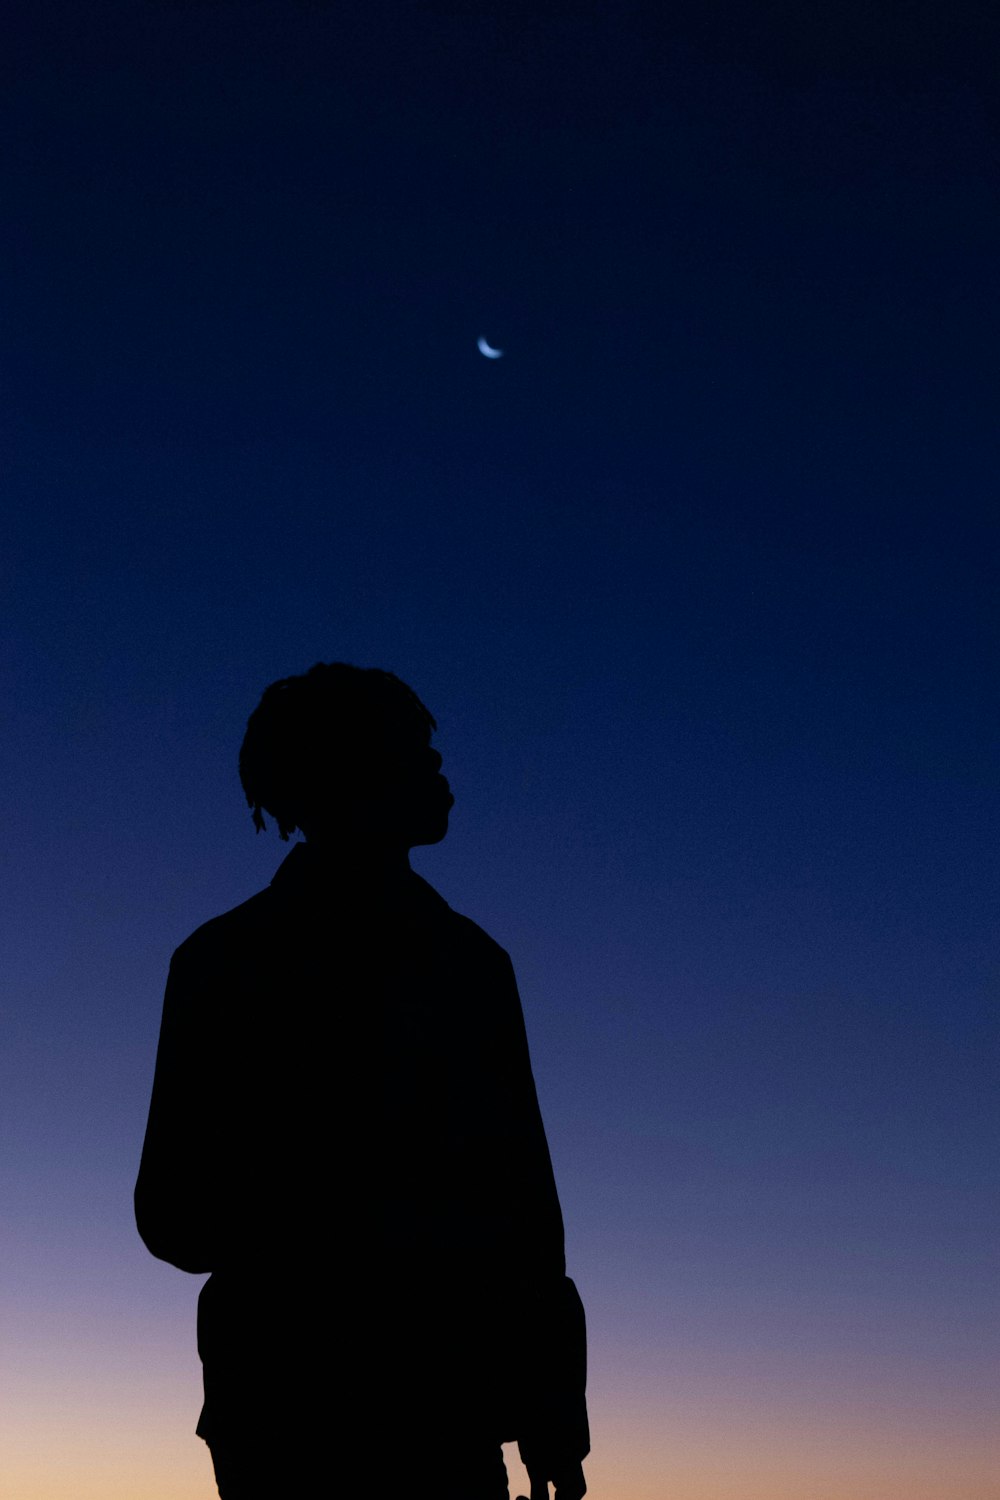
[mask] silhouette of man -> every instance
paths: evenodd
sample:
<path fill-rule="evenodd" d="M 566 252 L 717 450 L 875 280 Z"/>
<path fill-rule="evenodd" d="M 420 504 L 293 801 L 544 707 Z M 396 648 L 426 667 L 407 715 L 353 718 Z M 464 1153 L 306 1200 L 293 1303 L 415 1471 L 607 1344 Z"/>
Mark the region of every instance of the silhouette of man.
<path fill-rule="evenodd" d="M 336 1488 L 388 1500 L 426 1494 L 437 1500 L 507 1500 L 501 1442 L 517 1440 L 535 1500 L 581 1500 L 587 1435 L 584 1309 L 565 1271 L 563 1227 L 512 966 L 505 951 L 409 868 L 409 849 L 443 839 L 453 798 L 430 737 L 437 724 L 414 693 L 391 673 L 332 662 L 270 685 L 250 719 L 240 755 L 240 775 L 258 832 L 272 815 L 283 839 L 302 833 L 267 889 L 197 929 L 172 956 L 149 1117 L 135 1196 L 138 1230 L 151 1253 L 188 1272 L 211 1274 L 198 1299 L 198 1345 L 204 1371 L 204 1403 L 197 1430 L 210 1447 L 221 1500 L 323 1495 Z M 421 1448 L 433 1458 L 433 1477 L 420 1476 Z"/>

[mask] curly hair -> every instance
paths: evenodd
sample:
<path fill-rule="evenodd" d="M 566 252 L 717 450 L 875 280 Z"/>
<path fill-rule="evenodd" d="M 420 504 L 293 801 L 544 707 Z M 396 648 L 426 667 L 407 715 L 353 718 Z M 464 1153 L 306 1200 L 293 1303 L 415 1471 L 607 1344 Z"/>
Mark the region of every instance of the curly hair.
<path fill-rule="evenodd" d="M 335 662 L 315 664 L 307 673 L 278 680 L 266 688 L 256 709 L 250 715 L 239 755 L 239 776 L 258 833 L 265 829 L 264 810 L 274 818 L 284 841 L 298 828 L 301 810 L 322 783 L 341 769 L 345 774 L 378 765 L 392 737 L 413 728 L 428 735 L 437 728 L 436 721 L 412 689 L 389 671 Z"/>

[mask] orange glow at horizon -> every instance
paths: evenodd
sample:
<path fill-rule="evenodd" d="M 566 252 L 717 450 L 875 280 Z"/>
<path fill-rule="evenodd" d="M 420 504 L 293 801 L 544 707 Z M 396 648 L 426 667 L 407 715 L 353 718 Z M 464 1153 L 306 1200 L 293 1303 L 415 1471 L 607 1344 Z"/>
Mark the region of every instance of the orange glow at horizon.
<path fill-rule="evenodd" d="M 631 1412 L 597 1397 L 592 1404 L 593 1453 L 584 1466 L 592 1500 L 996 1500 L 998 1472 L 988 1413 L 969 1413 L 963 1422 L 929 1421 L 928 1412 L 905 1404 L 871 1408 L 862 1420 L 854 1404 L 807 1414 L 786 1406 L 735 1400 L 723 1393 L 715 1406 L 637 1403 Z M 82 1388 L 77 1374 L 32 1381 L 6 1394 L 2 1471 L 4 1500 L 213 1500 L 215 1490 L 208 1451 L 194 1433 L 200 1391 L 190 1369 L 159 1374 L 97 1371 L 89 1387 Z M 527 1492 L 526 1480 L 514 1447 L 505 1447 L 511 1497 Z M 440 1462 L 440 1439 L 430 1435 L 419 1467 L 433 1492 L 434 1467 Z"/>

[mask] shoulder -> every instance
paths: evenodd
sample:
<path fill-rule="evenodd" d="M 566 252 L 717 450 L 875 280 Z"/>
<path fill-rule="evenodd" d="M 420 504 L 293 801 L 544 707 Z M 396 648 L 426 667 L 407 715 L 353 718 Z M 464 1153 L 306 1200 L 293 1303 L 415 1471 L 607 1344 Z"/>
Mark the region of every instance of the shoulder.
<path fill-rule="evenodd" d="M 172 963 L 184 966 L 194 963 L 203 964 L 258 942 L 261 932 L 273 919 L 274 898 L 270 888 L 265 888 L 237 906 L 209 919 L 193 931 L 174 951 Z"/>
<path fill-rule="evenodd" d="M 453 909 L 438 892 L 425 881 L 418 877 L 425 899 L 432 897 L 440 918 L 448 927 L 450 941 L 461 947 L 468 955 L 477 957 L 479 961 L 501 971 L 509 971 L 513 968 L 510 955 L 496 940 L 471 918 Z"/>
<path fill-rule="evenodd" d="M 480 926 L 470 918 L 457 912 L 451 912 L 456 926 L 456 930 L 469 948 L 482 955 L 484 961 L 488 961 L 499 969 L 508 969 L 513 966 L 508 952 Z"/>

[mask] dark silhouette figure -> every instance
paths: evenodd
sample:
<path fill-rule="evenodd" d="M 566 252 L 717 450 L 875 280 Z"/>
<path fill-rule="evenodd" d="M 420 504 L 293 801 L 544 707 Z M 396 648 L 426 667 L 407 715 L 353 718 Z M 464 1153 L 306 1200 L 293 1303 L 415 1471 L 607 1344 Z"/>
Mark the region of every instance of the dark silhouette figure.
<path fill-rule="evenodd" d="M 414 693 L 390 673 L 332 663 L 271 685 L 249 720 L 239 770 L 258 831 L 270 813 L 283 837 L 303 832 L 266 890 L 202 926 L 175 951 L 168 979 L 150 1111 L 135 1199 L 138 1230 L 151 1253 L 191 1273 L 212 1272 L 198 1300 L 198 1345 L 204 1369 L 204 1403 L 197 1431 L 209 1443 L 222 1500 L 280 1500 L 342 1492 L 385 1500 L 507 1500 L 501 1442 L 517 1440 L 535 1499 L 577 1500 L 586 1492 L 581 1463 L 589 1448 L 585 1393 L 586 1344 L 582 1305 L 565 1268 L 562 1218 L 537 1099 L 513 968 L 505 951 L 409 869 L 409 849 L 443 839 L 453 799 L 430 738 L 436 723 Z M 432 1454 L 433 1473 L 418 1472 L 420 1452 Z"/>

